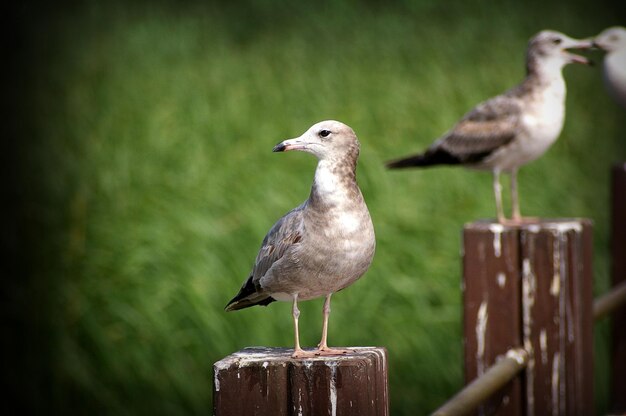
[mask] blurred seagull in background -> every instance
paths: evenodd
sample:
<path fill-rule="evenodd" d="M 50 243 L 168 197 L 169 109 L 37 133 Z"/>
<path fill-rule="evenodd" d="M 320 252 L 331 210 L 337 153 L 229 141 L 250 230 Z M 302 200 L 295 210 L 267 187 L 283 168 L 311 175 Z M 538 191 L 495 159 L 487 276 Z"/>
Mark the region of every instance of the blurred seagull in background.
<path fill-rule="evenodd" d="M 626 27 L 611 27 L 602 32 L 594 38 L 594 45 L 606 51 L 603 63 L 603 69 L 605 84 L 609 92 L 620 105 L 626 108 Z"/>
<path fill-rule="evenodd" d="M 517 171 L 521 166 L 538 158 L 556 141 L 563 127 L 565 112 L 566 85 L 562 75 L 562 68 L 571 63 L 591 64 L 587 58 L 568 52 L 568 49 L 585 49 L 593 47 L 591 40 L 576 40 L 556 31 L 544 30 L 535 35 L 528 43 L 526 62 L 527 75 L 521 84 L 478 105 L 470 111 L 449 131 L 434 143 L 423 153 L 388 162 L 387 167 L 391 169 L 440 165 L 462 165 L 466 167 L 492 171 L 498 222 L 519 223 L 523 221 L 520 211 L 517 188 Z M 500 178 L 502 172 L 511 174 L 512 221 L 507 221 L 503 211 Z"/>
<path fill-rule="evenodd" d="M 375 235 L 370 215 L 356 180 L 356 168 L 360 145 L 354 131 L 346 125 L 337 121 L 324 121 L 314 125 L 300 137 L 283 141 L 274 147 L 273 152 L 296 150 L 312 153 L 319 160 L 309 198 L 305 202 L 282 217 L 270 230 L 264 239 L 251 273 L 236 296 L 226 306 L 226 312 L 256 305 L 267 305 L 275 300 L 291 301 L 295 335 L 294 359 L 325 355 L 345 354 L 348 350 L 328 348 L 327 335 L 331 295 L 353 283 L 363 275 L 371 264 L 375 249 Z M 325 295 L 323 311 L 323 326 L 321 340 L 316 351 L 304 351 L 300 346 L 298 325 L 299 311 L 297 301 L 313 299 Z"/>

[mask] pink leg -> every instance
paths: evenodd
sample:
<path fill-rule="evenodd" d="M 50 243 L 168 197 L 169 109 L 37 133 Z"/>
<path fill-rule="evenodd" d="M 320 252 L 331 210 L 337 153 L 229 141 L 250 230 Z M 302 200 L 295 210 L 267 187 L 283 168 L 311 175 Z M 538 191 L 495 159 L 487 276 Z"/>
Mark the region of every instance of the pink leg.
<path fill-rule="evenodd" d="M 329 348 L 327 344 L 328 325 L 329 317 L 331 310 L 330 305 L 331 293 L 326 296 L 323 308 L 323 320 L 322 337 L 320 342 L 318 345 L 318 349 L 317 354 L 322 355 L 334 355 L 347 354 L 351 350 L 341 349 L 337 349 Z"/>
<path fill-rule="evenodd" d="M 294 323 L 295 341 L 294 353 L 292 354 L 292 358 L 310 358 L 320 355 L 316 352 L 311 352 L 305 351 L 300 347 L 299 332 L 299 327 L 298 323 L 300 312 L 297 306 L 297 299 L 299 295 L 295 294 L 293 300 L 292 314 Z"/>
<path fill-rule="evenodd" d="M 497 217 L 499 223 L 506 223 L 506 218 L 504 214 L 502 200 L 502 190 L 500 182 L 500 172 L 494 169 L 493 174 L 493 187 L 496 205 Z"/>

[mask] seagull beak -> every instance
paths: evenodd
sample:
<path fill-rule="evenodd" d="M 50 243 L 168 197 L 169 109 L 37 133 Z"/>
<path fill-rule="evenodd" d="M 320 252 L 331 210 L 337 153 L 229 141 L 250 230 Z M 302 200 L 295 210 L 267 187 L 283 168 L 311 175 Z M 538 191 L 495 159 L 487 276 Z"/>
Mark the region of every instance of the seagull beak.
<path fill-rule="evenodd" d="M 576 41 L 569 45 L 567 45 L 567 49 L 590 49 L 594 47 L 594 43 L 592 39 L 583 39 L 585 40 Z M 571 63 L 577 63 L 592 66 L 593 62 L 587 58 L 583 56 L 571 53 L 568 52 L 568 56 Z"/>
<path fill-rule="evenodd" d="M 272 152 L 281 152 L 293 150 L 303 150 L 307 148 L 307 143 L 300 138 L 295 138 L 293 139 L 289 139 L 279 143 L 273 148 Z"/>
<path fill-rule="evenodd" d="M 593 66 L 593 61 L 583 56 L 582 56 L 575 54 L 569 53 L 568 55 L 571 63 L 577 63 L 586 65 Z"/>
<path fill-rule="evenodd" d="M 599 40 L 598 42 L 597 38 L 593 40 L 593 49 L 598 49 L 603 51 L 607 51 L 608 50 L 606 45 L 603 45 Z"/>

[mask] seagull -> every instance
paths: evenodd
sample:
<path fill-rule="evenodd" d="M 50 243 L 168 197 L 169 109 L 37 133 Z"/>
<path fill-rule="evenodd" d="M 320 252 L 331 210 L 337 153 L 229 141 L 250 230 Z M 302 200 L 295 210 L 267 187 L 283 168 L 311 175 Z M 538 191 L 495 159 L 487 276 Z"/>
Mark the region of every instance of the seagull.
<path fill-rule="evenodd" d="M 521 223 L 523 219 L 520 213 L 517 189 L 517 171 L 521 166 L 538 158 L 555 142 L 561 131 L 564 122 L 566 87 L 561 68 L 570 63 L 591 64 L 587 58 L 570 53 L 568 49 L 591 48 L 591 40 L 577 40 L 555 31 L 543 30 L 530 39 L 527 50 L 526 63 L 527 76 L 520 84 L 504 93 L 479 104 L 471 110 L 449 131 L 435 142 L 423 153 L 388 162 L 387 167 L 391 169 L 411 167 L 423 167 L 435 165 L 461 165 L 471 168 L 492 171 L 497 217 L 500 223 Z M 500 181 L 500 176 L 502 172 L 511 174 L 512 221 L 507 221 L 503 211 Z"/>
<path fill-rule="evenodd" d="M 337 121 L 329 120 L 315 124 L 299 137 L 283 141 L 273 148 L 274 153 L 295 150 L 310 153 L 319 158 L 309 198 L 299 206 L 289 212 L 276 222 L 265 237 L 251 272 L 238 293 L 225 307 L 226 312 L 258 305 L 265 306 L 274 301 L 291 301 L 295 336 L 294 358 L 304 358 L 325 355 L 346 354 L 349 350 L 328 348 L 327 335 L 331 295 L 355 282 L 367 271 L 373 259 L 375 248 L 375 235 L 370 215 L 356 179 L 356 168 L 360 145 L 355 133 L 349 126 Z M 316 351 L 305 351 L 300 347 L 298 323 L 299 314 L 298 301 L 313 299 L 324 296 L 322 337 Z"/>
<path fill-rule="evenodd" d="M 602 32 L 594 38 L 594 45 L 606 51 L 607 52 L 604 59 L 603 68 L 605 84 L 609 92 L 620 105 L 626 108 L 626 27 L 611 27 Z"/>

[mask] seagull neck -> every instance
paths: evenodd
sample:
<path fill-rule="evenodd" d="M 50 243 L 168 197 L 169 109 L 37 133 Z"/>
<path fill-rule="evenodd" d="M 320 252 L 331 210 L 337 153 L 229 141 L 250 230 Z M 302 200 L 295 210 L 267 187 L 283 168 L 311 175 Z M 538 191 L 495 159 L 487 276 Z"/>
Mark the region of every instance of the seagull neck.
<path fill-rule="evenodd" d="M 564 79 L 562 73 L 562 65 L 554 61 L 550 61 L 540 62 L 536 60 L 530 60 L 527 65 L 527 74 L 524 82 L 540 86 L 545 86 L 556 83 L 564 83 Z"/>
<path fill-rule="evenodd" d="M 320 160 L 317 166 L 309 200 L 313 208 L 317 207 L 327 209 L 334 206 L 340 206 L 347 202 L 351 201 L 355 195 L 361 195 L 356 180 L 356 161 L 349 158 L 335 160 Z"/>
<path fill-rule="evenodd" d="M 513 95 L 520 96 L 528 96 L 533 97 L 538 95 L 542 95 L 545 91 L 550 91 L 550 94 L 555 94 L 561 100 L 565 98 L 565 82 L 560 69 L 556 70 L 553 68 L 537 66 L 538 67 L 529 67 L 527 75 L 523 82 L 517 87 L 513 89 Z"/>

